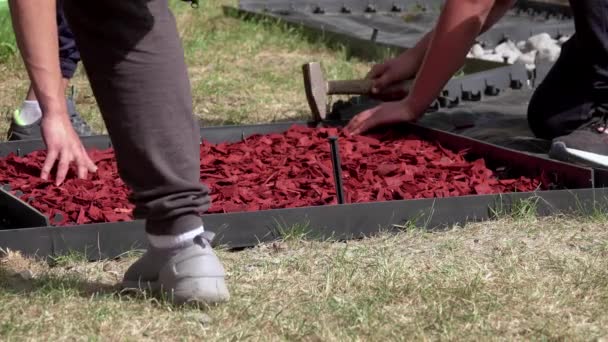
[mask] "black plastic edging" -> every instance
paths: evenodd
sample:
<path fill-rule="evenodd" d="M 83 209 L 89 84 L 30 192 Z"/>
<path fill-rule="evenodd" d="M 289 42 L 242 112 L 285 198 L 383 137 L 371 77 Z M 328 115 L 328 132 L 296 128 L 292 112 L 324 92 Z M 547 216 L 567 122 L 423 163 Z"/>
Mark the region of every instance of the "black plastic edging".
<path fill-rule="evenodd" d="M 270 210 L 247 213 L 215 214 L 204 215 L 205 229 L 218 233 L 212 245 L 230 248 L 252 247 L 262 242 L 275 241 L 292 229 L 306 233 L 308 238 L 326 240 L 346 240 L 371 236 L 379 232 L 394 232 L 414 225 L 428 229 L 440 229 L 458 224 L 477 222 L 515 213 L 526 202 L 536 209 L 536 215 L 543 216 L 560 213 L 591 214 L 596 210 L 604 210 L 608 201 L 606 189 L 584 189 L 578 190 L 547 191 L 534 193 L 516 193 L 505 195 L 491 195 L 367 203 Z M 148 248 L 142 220 L 123 223 L 92 224 L 73 227 L 46 227 L 6 230 L 0 231 L 0 248 L 20 251 L 26 255 L 44 258 L 76 251 L 86 254 L 89 259 L 94 260 L 116 257 L 133 250 Z"/>
<path fill-rule="evenodd" d="M 556 179 L 561 184 L 569 189 L 592 188 L 595 186 L 604 186 L 599 184 L 595 185 L 594 173 L 603 174 L 607 172 L 596 170 L 595 172 L 591 169 L 549 159 L 542 158 L 529 154 L 506 148 L 458 135 L 421 126 L 416 126 L 415 131 L 417 135 L 429 141 L 435 141 L 448 148 L 459 150 L 469 150 L 468 155 L 473 158 L 476 157 L 485 159 L 489 167 L 495 169 L 499 167 L 504 167 L 513 172 L 513 174 L 530 176 L 535 175 L 539 175 L 543 172 L 552 179 Z"/>
<path fill-rule="evenodd" d="M 0 186 L 0 230 L 8 228 L 23 228 L 30 227 L 49 226 L 49 221 L 45 216 L 37 210 L 19 199 Z"/>
<path fill-rule="evenodd" d="M 235 248 L 252 246 L 262 241 L 270 241 L 280 237 L 281 233 L 299 225 L 311 230 L 311 236 L 323 238 L 333 237 L 339 239 L 355 238 L 406 223 L 413 223 L 429 228 L 434 228 L 452 224 L 489 219 L 493 211 L 508 212 L 513 204 L 522 199 L 539 200 L 539 214 L 569 211 L 584 211 L 603 204 L 604 189 L 593 189 L 595 172 L 590 169 L 524 154 L 453 134 L 408 124 L 409 128 L 422 138 L 432 139 L 451 149 L 470 149 L 470 154 L 483 156 L 491 163 L 529 174 L 544 171 L 558 176 L 563 184 L 567 184 L 573 190 L 545 191 L 534 193 L 512 193 L 499 195 L 469 196 L 324 206 L 222 214 L 207 214 L 203 216 L 206 228 L 219 234 L 214 244 Z M 142 221 L 124 222 L 58 227 L 47 226 L 23 229 L 0 230 L 0 248 L 21 251 L 26 254 L 44 257 L 76 250 L 87 254 L 89 258 L 112 258 L 130 250 L 147 247 Z M 274 124 L 203 128 L 201 132 L 204 139 L 213 142 L 232 142 L 244 139 L 253 134 L 278 133 L 286 130 L 294 124 L 316 125 L 312 123 L 291 122 Z M 41 141 L 2 143 L 0 149 L 5 153 L 17 149 L 23 150 L 43 146 Z M 109 138 L 100 136 L 83 139 L 86 145 L 101 148 L 108 147 Z M 602 201 L 595 201 L 598 193 L 602 195 Z"/>
<path fill-rule="evenodd" d="M 11 153 L 12 153 L 18 156 L 23 156 L 35 151 L 46 149 L 44 143 L 41 139 L 33 139 L 31 140 L 13 141 L 0 143 L 0 157 L 4 157 Z M 95 136 L 81 137 L 81 140 L 86 148 L 106 149 L 112 146 L 109 136 L 105 135 L 99 135 Z"/>

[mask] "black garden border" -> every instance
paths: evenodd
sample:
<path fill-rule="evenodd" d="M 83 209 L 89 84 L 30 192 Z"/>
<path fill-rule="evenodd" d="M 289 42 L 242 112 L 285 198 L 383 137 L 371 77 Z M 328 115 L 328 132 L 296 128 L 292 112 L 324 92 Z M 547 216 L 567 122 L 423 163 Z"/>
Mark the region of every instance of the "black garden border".
<path fill-rule="evenodd" d="M 0 230 L 8 228 L 26 228 L 36 226 L 46 226 L 50 224 L 47 218 L 28 204 L 20 200 L 14 195 L 10 193 L 3 188 L 0 188 Z"/>
<path fill-rule="evenodd" d="M 608 176 L 606 172 L 541 158 L 453 134 L 415 125 L 403 125 L 423 138 L 438 141 L 448 148 L 462 149 L 466 148 L 474 155 L 483 156 L 491 164 L 497 162 L 519 174 L 533 174 L 542 170 L 559 177 L 570 190 L 559 190 L 487 195 L 335 205 L 222 214 L 207 214 L 203 216 L 206 229 L 218 233 L 212 244 L 235 248 L 248 247 L 280 238 L 282 234 L 296 226 L 306 230 L 312 238 L 342 240 L 364 237 L 382 231 L 400 230 L 399 226 L 413 224 L 431 229 L 439 229 L 450 225 L 490 219 L 498 212 L 508 212 L 522 200 L 535 201 L 539 215 L 573 212 L 590 212 L 608 204 L 608 189 L 596 188 L 608 183 Z M 85 253 L 89 259 L 114 258 L 134 249 L 147 248 L 142 221 L 90 224 L 64 227 L 36 226 L 39 222 L 30 222 L 30 228 L 0 229 L 0 248 L 20 251 L 27 255 L 46 257 L 76 251 Z M 203 139 L 212 142 L 235 142 L 253 134 L 279 133 L 286 130 L 294 124 L 315 126 L 319 123 L 305 122 L 288 122 L 271 124 L 201 128 Z M 12 153 L 26 154 L 45 147 L 40 140 L 0 143 L 0 157 Z M 87 148 L 106 148 L 111 146 L 108 136 L 82 138 Z M 342 121 L 327 124 L 342 125 Z"/>
<path fill-rule="evenodd" d="M 294 226 L 302 226 L 315 238 L 340 240 L 358 238 L 386 230 L 400 230 L 399 226 L 413 224 L 432 229 L 438 229 L 454 224 L 491 219 L 497 212 L 507 212 L 520 201 L 534 201 L 540 215 L 571 212 L 588 213 L 606 207 L 608 190 L 600 188 L 608 184 L 608 173 L 540 158 L 460 136 L 414 125 L 417 134 L 440 141 L 448 147 L 468 148 L 489 159 L 501 160 L 520 172 L 533 173 L 541 169 L 551 170 L 570 185 L 571 190 L 560 190 L 505 194 L 337 205 L 223 214 L 208 214 L 204 216 L 206 229 L 217 232 L 214 244 L 235 248 L 247 247 L 279 238 L 284 231 Z M 0 229 L 0 248 L 18 250 L 26 254 L 44 257 L 76 251 L 83 252 L 91 259 L 112 258 L 134 249 L 147 247 L 142 221 L 96 224 L 65 227 L 51 227 L 45 218 L 28 205 L 5 191 L 0 191 L 0 220 L 5 220 L 12 229 Z M 469 59 L 465 70 L 466 76 L 454 79 L 447 85 L 438 101 L 437 107 L 455 106 L 461 101 L 477 101 L 485 95 L 509 88 L 519 89 L 526 80 L 523 66 L 514 66 Z M 353 55 L 363 58 L 377 58 L 395 51 L 401 51 L 404 47 L 323 30 L 321 34 L 327 42 L 347 47 Z M 203 139 L 213 142 L 237 141 L 252 134 L 265 134 L 285 130 L 293 124 L 314 125 L 318 123 L 291 122 L 274 124 L 202 128 Z M 44 148 L 42 141 L 34 140 L 0 144 L 0 157 L 12 152 L 21 155 Z M 229 15 L 280 22 L 282 19 L 224 6 L 225 13 Z M 108 136 L 82 138 L 87 147 L 103 148 L 112 147 Z M 520 1 L 534 11 L 547 12 L 547 8 L 534 1 Z M 549 10 L 561 15 L 569 15 L 559 6 Z M 318 39 L 319 32 L 309 28 L 310 38 Z"/>

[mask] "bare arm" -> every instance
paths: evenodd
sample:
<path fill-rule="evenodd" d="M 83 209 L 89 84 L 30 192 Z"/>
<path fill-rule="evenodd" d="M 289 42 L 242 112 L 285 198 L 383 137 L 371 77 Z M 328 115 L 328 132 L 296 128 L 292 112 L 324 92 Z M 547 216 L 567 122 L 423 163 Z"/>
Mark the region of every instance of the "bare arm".
<path fill-rule="evenodd" d="M 481 29 L 478 34 L 479 35 L 483 34 L 499 21 L 514 4 L 516 0 L 503 0 L 501 1 L 495 1 L 490 11 L 487 15 Z M 406 50 L 402 55 L 407 56 L 406 58 L 416 63 L 414 68 L 418 69 L 421 65 L 434 33 L 434 30 L 430 30 L 413 48 Z"/>
<path fill-rule="evenodd" d="M 512 0 L 502 1 L 484 0 L 480 1 L 470 0 L 447 0 L 434 31 L 423 60 L 409 95 L 405 100 L 412 112 L 419 116 L 424 112 L 441 91 L 445 84 L 464 63 L 467 53 L 482 30 L 487 29 L 501 17 L 512 3 Z"/>
<path fill-rule="evenodd" d="M 513 4 L 513 0 L 447 0 L 434 30 L 423 37 L 416 46 L 394 59 L 374 67 L 370 73 L 374 83 L 373 92 L 378 94 L 381 90 L 390 93 L 394 83 L 415 77 L 415 81 L 408 94 L 404 94 L 405 100 L 387 102 L 362 112 L 353 118 L 345 128 L 352 134 L 359 134 L 378 126 L 417 120 L 422 116 L 428 107 L 437 97 L 447 82 L 464 63 L 467 54 L 478 35 L 488 29 L 502 17 Z"/>
<path fill-rule="evenodd" d="M 79 178 L 86 178 L 88 172 L 95 172 L 96 168 L 94 164 L 90 159 L 72 126 L 67 113 L 67 106 L 63 89 L 60 69 L 55 0 L 9 0 L 14 31 L 20 51 L 34 90 L 42 111 L 41 133 L 47 148 L 47 155 L 41 171 L 41 178 L 47 179 L 54 165 L 58 161 L 57 174 L 54 184 L 59 185 L 64 181 L 71 163 L 75 161 Z"/>
<path fill-rule="evenodd" d="M 374 83 L 372 91 L 374 94 L 393 95 L 398 98 L 402 97 L 406 95 L 403 91 L 402 82 L 407 79 L 412 79 L 419 71 L 426 55 L 433 37 L 437 28 L 436 27 L 421 38 L 416 45 L 402 53 L 397 57 L 384 63 L 373 66 L 367 77 L 374 80 Z M 486 6 L 491 8 L 489 12 L 484 18 L 479 18 L 482 22 L 482 26 L 477 35 L 482 34 L 494 25 L 514 4 L 514 0 L 487 0 L 476 2 L 481 6 Z M 462 12 L 463 15 L 476 15 L 476 13 L 472 13 Z"/>
<path fill-rule="evenodd" d="M 510 9 L 515 5 L 516 0 L 504 0 L 500 1 L 495 1 L 494 5 L 491 10 L 486 19 L 480 33 L 481 34 L 485 33 L 488 30 L 502 18 L 506 13 Z"/>

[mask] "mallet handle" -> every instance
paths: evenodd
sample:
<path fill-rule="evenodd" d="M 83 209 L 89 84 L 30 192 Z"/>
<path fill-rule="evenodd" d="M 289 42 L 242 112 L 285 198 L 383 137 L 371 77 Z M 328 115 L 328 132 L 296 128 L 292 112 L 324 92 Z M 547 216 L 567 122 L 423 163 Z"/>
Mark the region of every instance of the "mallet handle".
<path fill-rule="evenodd" d="M 372 80 L 366 79 L 362 79 L 360 80 L 336 80 L 327 82 L 327 95 L 348 95 L 352 94 L 359 95 L 366 95 L 371 93 L 372 84 L 373 84 Z M 412 81 L 408 79 L 403 85 L 403 90 L 407 92 L 411 86 Z"/>
<path fill-rule="evenodd" d="M 364 80 L 336 80 L 327 82 L 327 95 L 347 95 L 351 94 L 362 95 L 368 94 L 371 92 L 372 84 L 372 80 L 362 79 Z"/>

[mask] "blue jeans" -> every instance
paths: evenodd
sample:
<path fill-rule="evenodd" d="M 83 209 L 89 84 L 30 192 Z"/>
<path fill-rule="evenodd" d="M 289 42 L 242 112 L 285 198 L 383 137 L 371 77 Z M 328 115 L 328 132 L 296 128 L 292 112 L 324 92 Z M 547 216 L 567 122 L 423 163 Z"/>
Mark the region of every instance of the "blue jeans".
<path fill-rule="evenodd" d="M 59 44 L 59 54 L 61 71 L 64 78 L 68 79 L 72 78 L 77 68 L 77 66 L 80 60 L 80 55 L 75 42 L 73 34 L 68 24 L 63 11 L 63 0 L 57 0 L 57 21 Z"/>
<path fill-rule="evenodd" d="M 533 95 L 528 108 L 528 121 L 531 129 L 537 137 L 549 140 L 559 136 L 567 135 L 589 121 L 596 113 L 595 109 L 599 107 L 608 108 L 608 0 L 570 0 L 570 4 L 574 17 L 576 33 L 563 45 L 561 55 Z"/>

